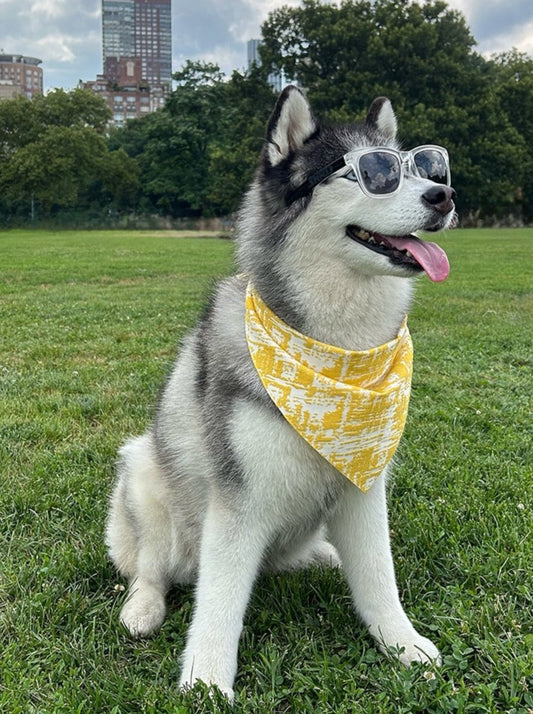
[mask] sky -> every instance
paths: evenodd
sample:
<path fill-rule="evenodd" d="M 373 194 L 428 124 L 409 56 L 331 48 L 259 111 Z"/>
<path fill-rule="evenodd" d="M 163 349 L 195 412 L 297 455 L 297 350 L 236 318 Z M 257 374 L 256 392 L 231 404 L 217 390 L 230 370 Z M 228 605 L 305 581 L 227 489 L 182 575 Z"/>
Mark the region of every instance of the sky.
<path fill-rule="evenodd" d="M 79 80 L 92 80 L 102 71 L 101 42 L 101 0 L 0 0 L 0 52 L 27 55 L 41 59 L 45 91 L 55 87 L 61 87 L 67 90 L 76 87 Z M 187 59 L 210 61 L 218 64 L 227 75 L 234 69 L 244 70 L 246 66 L 246 40 L 260 36 L 260 26 L 271 11 L 284 5 L 298 6 L 298 0 L 172 0 L 173 46 L 173 71 L 179 70 Z M 472 33 L 478 43 L 477 50 L 487 56 L 495 52 L 507 51 L 514 47 L 533 56 L 533 0 L 448 0 L 448 5 L 463 12 Z"/>

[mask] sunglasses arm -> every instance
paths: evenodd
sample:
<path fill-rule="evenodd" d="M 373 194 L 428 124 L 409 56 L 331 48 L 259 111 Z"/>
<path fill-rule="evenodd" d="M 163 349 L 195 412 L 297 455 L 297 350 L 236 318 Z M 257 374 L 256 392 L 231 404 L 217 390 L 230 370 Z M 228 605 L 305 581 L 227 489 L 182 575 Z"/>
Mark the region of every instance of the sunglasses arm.
<path fill-rule="evenodd" d="M 340 169 L 347 165 L 343 156 L 311 174 L 306 180 L 306 181 L 287 195 L 285 203 L 288 206 L 301 198 L 310 194 L 314 188 L 328 177 Z"/>

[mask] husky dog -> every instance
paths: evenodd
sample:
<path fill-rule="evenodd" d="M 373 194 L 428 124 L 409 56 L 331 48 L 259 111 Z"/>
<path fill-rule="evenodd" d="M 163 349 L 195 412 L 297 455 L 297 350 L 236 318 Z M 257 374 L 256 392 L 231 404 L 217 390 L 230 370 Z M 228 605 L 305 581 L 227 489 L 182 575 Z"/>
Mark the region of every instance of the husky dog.
<path fill-rule="evenodd" d="M 152 425 L 144 435 L 127 441 L 120 451 L 117 481 L 112 495 L 106 535 L 110 557 L 129 582 L 129 594 L 119 617 L 133 636 L 144 637 L 160 627 L 165 617 L 165 594 L 172 584 L 196 583 L 195 607 L 182 660 L 181 686 L 187 688 L 200 680 L 232 698 L 239 638 L 254 580 L 263 570 L 280 571 L 312 564 L 342 565 L 358 615 L 384 651 L 394 650 L 402 662 L 439 662 L 438 648 L 415 630 L 400 604 L 390 549 L 386 503 L 386 469 L 366 493 L 352 483 L 302 438 L 281 414 L 263 386 L 252 361 L 245 331 L 245 293 L 249 282 L 270 310 L 291 328 L 315 340 L 346 350 L 365 351 L 395 339 L 410 307 L 414 278 L 424 271 L 436 282 L 448 276 L 447 257 L 438 246 L 411 235 L 415 230 L 435 231 L 452 226 L 455 214 L 446 150 L 428 145 L 409 152 L 398 149 L 396 117 L 388 98 L 375 99 L 363 124 L 333 126 L 318 124 L 302 91 L 288 86 L 281 94 L 268 125 L 266 139 L 255 179 L 245 198 L 238 223 L 238 256 L 243 273 L 221 282 L 197 327 L 186 339 L 160 399 Z"/>

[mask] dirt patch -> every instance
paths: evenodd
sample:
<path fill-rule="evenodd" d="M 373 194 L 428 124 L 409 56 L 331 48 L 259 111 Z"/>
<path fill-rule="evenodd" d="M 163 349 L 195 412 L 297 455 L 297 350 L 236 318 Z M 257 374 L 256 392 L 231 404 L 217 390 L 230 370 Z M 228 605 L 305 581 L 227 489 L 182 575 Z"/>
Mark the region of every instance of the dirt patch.
<path fill-rule="evenodd" d="M 136 231 L 136 234 L 143 237 L 167 237 L 186 238 L 195 237 L 200 238 L 204 237 L 225 238 L 229 237 L 229 232 L 227 233 L 221 230 L 155 230 L 151 231 Z"/>

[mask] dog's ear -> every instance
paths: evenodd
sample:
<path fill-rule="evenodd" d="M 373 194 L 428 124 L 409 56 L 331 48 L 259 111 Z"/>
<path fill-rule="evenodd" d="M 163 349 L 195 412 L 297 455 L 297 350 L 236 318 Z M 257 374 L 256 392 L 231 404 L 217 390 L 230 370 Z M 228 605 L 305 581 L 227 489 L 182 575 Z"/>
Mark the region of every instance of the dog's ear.
<path fill-rule="evenodd" d="M 295 86 L 288 86 L 281 93 L 269 122 L 267 130 L 267 155 L 271 165 L 275 166 L 303 145 L 317 130 L 317 124 L 312 114 L 310 106 L 304 94 Z"/>
<path fill-rule="evenodd" d="M 396 117 L 389 99 L 385 97 L 378 97 L 372 103 L 369 109 L 366 119 L 366 125 L 371 128 L 377 130 L 388 138 L 392 140 L 396 139 L 397 127 L 397 122 Z"/>

